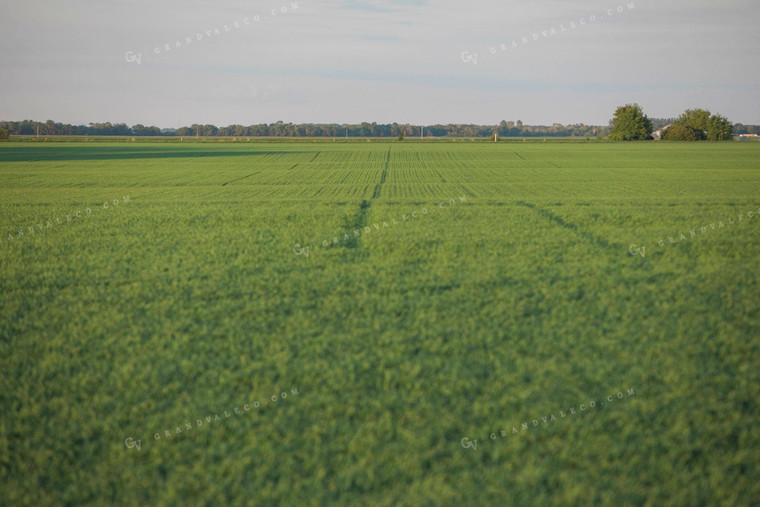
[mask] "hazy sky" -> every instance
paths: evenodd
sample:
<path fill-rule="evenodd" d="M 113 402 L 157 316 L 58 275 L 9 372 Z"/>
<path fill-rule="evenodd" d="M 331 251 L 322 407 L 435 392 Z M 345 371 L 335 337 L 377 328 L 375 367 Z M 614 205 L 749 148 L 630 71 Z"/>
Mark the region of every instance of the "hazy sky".
<path fill-rule="evenodd" d="M 637 101 L 651 118 L 676 116 L 689 107 L 702 107 L 728 116 L 733 122 L 760 124 L 760 0 L 473 0 L 260 0 L 3 0 L 0 22 L 0 120 L 52 120 L 76 124 L 107 121 L 174 127 L 198 122 L 218 125 L 287 122 L 341 123 L 370 122 L 495 124 L 502 120 L 521 120 L 527 124 L 575 123 L 607 124 L 617 106 Z"/>

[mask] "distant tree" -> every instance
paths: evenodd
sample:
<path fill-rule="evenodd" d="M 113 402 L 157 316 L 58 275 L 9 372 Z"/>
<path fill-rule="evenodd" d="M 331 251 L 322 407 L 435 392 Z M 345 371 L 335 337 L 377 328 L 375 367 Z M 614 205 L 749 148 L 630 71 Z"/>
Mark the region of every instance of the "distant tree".
<path fill-rule="evenodd" d="M 233 125 L 232 128 L 232 135 L 237 136 L 244 137 L 248 135 L 248 129 L 245 127 L 241 125 Z"/>
<path fill-rule="evenodd" d="M 685 110 L 685 112 L 676 120 L 676 122 L 700 132 L 704 133 L 706 135 L 711 114 L 709 111 L 701 109 Z"/>
<path fill-rule="evenodd" d="M 161 131 L 159 127 L 153 126 L 148 127 L 138 124 L 131 127 L 132 133 L 136 136 L 161 136 Z"/>
<path fill-rule="evenodd" d="M 707 135 L 708 123 L 710 119 L 710 112 L 702 109 L 691 109 L 684 112 L 665 133 L 662 139 L 670 141 L 699 141 L 707 139 Z"/>
<path fill-rule="evenodd" d="M 268 134 L 266 135 L 279 137 L 285 135 L 285 125 L 283 121 L 279 121 L 269 125 L 268 130 Z"/>
<path fill-rule="evenodd" d="M 40 124 L 37 122 L 33 122 L 29 120 L 25 120 L 22 124 L 20 129 L 19 134 L 24 135 L 30 135 L 35 133 Z"/>
<path fill-rule="evenodd" d="M 200 126 L 200 135 L 203 136 L 216 136 L 218 131 L 217 127 L 213 125 L 208 124 L 206 125 Z"/>
<path fill-rule="evenodd" d="M 619 107 L 616 111 L 612 121 L 612 130 L 609 138 L 614 141 L 624 141 L 647 140 L 651 139 L 652 126 L 651 122 L 643 112 L 642 108 L 637 104 L 627 104 L 629 105 Z"/>
<path fill-rule="evenodd" d="M 111 127 L 113 128 L 112 135 L 125 136 L 131 135 L 132 133 L 131 129 L 127 125 L 123 123 L 118 123 L 120 124 L 115 124 Z"/>
<path fill-rule="evenodd" d="M 699 141 L 703 140 L 718 141 L 728 141 L 733 139 L 733 126 L 726 117 L 719 115 L 712 115 L 709 111 L 701 109 L 691 109 L 684 112 L 665 133 L 663 139 L 671 141 Z"/>
<path fill-rule="evenodd" d="M 400 131 L 398 135 L 398 141 L 403 141 L 404 139 L 404 132 L 402 131 Z"/>
<path fill-rule="evenodd" d="M 710 117 L 707 124 L 707 139 L 711 141 L 729 141 L 733 139 L 733 127 L 726 117 L 717 114 Z"/>
<path fill-rule="evenodd" d="M 699 141 L 704 139 L 704 134 L 700 131 L 679 122 L 676 122 L 664 132 L 662 139 L 668 141 Z"/>
<path fill-rule="evenodd" d="M 0 140 L 9 139 L 9 134 L 8 130 L 0 128 Z"/>

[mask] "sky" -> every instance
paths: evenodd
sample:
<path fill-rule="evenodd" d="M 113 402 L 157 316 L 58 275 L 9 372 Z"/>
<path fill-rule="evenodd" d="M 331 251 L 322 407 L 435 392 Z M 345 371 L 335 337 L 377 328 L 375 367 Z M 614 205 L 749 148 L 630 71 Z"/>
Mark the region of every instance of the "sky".
<path fill-rule="evenodd" d="M 760 0 L 474 0 L 469 2 L 442 0 L 4 0 L 0 25 L 0 120 L 49 120 L 77 124 L 101 122 L 154 125 L 164 128 L 197 123 L 218 125 L 272 123 L 357 123 L 361 122 L 425 124 L 468 123 L 489 125 L 520 120 L 527 125 L 576 124 L 607 125 L 617 106 L 638 102 L 649 117 L 676 117 L 688 108 L 704 108 L 743 124 L 760 124 Z"/>

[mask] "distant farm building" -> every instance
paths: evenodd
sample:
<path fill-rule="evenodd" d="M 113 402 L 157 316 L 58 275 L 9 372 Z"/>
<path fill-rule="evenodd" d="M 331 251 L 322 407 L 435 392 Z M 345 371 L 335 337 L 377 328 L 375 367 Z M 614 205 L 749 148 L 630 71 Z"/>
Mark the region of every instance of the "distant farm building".
<path fill-rule="evenodd" d="M 661 139 L 666 130 L 673 124 L 669 124 L 664 127 L 656 131 L 651 134 L 654 139 Z"/>

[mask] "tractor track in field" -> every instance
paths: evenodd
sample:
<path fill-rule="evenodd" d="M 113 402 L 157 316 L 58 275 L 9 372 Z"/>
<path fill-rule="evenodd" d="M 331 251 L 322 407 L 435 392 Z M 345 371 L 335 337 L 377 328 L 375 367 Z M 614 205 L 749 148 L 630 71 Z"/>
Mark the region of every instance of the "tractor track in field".
<path fill-rule="evenodd" d="M 375 186 L 372 197 L 368 200 L 362 200 L 359 211 L 355 216 L 350 226 L 351 230 L 357 229 L 361 229 L 367 226 L 370 207 L 372 206 L 373 201 L 381 195 L 382 187 L 386 180 L 389 167 L 391 152 L 391 147 L 389 146 L 386 158 L 385 166 L 381 176 L 381 181 Z M 359 241 L 357 238 L 353 238 L 345 244 L 347 248 L 357 248 L 359 245 Z"/>
<path fill-rule="evenodd" d="M 305 163 L 308 164 L 309 164 L 313 162 L 321 153 L 322 152 L 317 152 L 312 159 Z M 297 163 L 296 164 L 286 170 L 290 170 L 295 169 L 295 168 L 301 164 Z"/>
<path fill-rule="evenodd" d="M 385 167 L 382 173 L 380 184 L 376 185 L 375 189 L 373 193 L 372 200 L 373 200 L 380 196 L 382 185 L 385 183 L 389 166 L 390 158 L 390 147 L 389 147 L 387 155 Z"/>
<path fill-rule="evenodd" d="M 243 180 L 250 177 L 260 173 L 262 171 L 258 171 L 256 172 L 238 179 L 232 180 L 222 184 L 221 186 L 225 186 L 231 183 Z"/>
<path fill-rule="evenodd" d="M 522 160 L 526 160 L 525 158 L 515 151 L 516 152 L 513 152 L 516 156 Z"/>
<path fill-rule="evenodd" d="M 518 205 L 528 208 L 536 212 L 543 217 L 559 225 L 565 229 L 569 230 L 586 240 L 600 247 L 620 252 L 622 247 L 610 244 L 607 240 L 598 237 L 587 231 L 580 226 L 571 222 L 566 221 L 560 217 L 546 210 L 539 208 L 534 204 L 521 201 L 517 201 Z"/>

